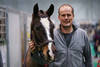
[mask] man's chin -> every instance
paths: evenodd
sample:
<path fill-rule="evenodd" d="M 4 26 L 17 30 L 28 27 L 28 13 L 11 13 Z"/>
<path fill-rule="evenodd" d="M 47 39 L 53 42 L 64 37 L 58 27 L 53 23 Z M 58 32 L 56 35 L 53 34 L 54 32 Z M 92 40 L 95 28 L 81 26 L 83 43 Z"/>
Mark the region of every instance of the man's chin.
<path fill-rule="evenodd" d="M 62 27 L 64 28 L 67 29 L 65 28 L 70 28 L 72 26 L 69 25 L 64 26 Z"/>

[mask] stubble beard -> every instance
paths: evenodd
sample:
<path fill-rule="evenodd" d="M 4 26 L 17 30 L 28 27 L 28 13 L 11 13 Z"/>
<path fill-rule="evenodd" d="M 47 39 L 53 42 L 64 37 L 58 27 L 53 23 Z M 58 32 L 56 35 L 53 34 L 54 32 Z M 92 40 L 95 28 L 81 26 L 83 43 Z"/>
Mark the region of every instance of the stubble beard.
<path fill-rule="evenodd" d="M 67 26 L 61 25 L 63 29 L 68 29 L 72 26 L 71 25 Z"/>

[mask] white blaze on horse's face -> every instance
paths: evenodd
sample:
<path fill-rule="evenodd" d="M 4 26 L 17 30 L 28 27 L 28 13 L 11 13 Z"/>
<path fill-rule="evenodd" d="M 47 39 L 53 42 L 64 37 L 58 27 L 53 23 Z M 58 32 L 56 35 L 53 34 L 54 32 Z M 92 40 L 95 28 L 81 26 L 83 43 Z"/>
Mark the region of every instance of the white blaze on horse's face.
<path fill-rule="evenodd" d="M 46 16 L 45 18 L 41 18 L 40 21 L 44 27 L 46 32 L 47 37 L 49 41 L 53 41 L 52 37 L 50 35 L 50 22 Z M 49 42 L 48 45 L 49 54 L 51 58 L 51 60 L 54 60 L 54 54 L 52 50 L 52 42 Z"/>

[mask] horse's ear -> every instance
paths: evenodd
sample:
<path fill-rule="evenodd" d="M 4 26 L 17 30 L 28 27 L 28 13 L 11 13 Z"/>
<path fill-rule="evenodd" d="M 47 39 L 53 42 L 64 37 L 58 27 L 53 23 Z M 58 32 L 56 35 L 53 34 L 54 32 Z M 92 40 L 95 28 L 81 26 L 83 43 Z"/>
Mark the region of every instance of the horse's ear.
<path fill-rule="evenodd" d="M 35 16 L 38 15 L 39 7 L 38 9 L 38 4 L 37 2 L 34 6 L 33 11 L 33 13 Z"/>
<path fill-rule="evenodd" d="M 47 14 L 49 17 L 53 14 L 54 10 L 54 5 L 52 3 L 47 11 Z"/>

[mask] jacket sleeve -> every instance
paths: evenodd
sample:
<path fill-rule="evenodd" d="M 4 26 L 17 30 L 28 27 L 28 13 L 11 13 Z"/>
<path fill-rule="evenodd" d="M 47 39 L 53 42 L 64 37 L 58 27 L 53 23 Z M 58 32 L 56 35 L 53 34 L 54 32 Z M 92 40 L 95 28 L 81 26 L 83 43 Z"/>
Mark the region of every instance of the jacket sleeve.
<path fill-rule="evenodd" d="M 84 48 L 83 53 L 85 59 L 84 64 L 85 62 L 85 67 L 93 67 L 92 60 L 91 50 L 90 45 L 89 43 L 87 34 L 85 34 L 84 39 L 85 44 Z"/>

